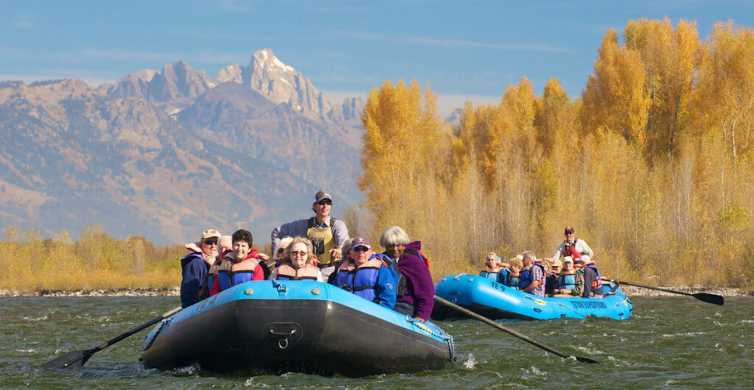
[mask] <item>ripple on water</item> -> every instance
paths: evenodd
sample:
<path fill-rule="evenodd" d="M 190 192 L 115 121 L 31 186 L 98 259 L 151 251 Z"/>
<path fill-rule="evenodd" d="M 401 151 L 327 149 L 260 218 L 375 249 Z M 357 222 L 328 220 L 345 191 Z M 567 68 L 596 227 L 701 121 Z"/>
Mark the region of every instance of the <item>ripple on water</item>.
<path fill-rule="evenodd" d="M 175 305 L 175 298 L 150 297 L 146 298 L 7 298 L 0 307 L 0 351 L 10 351 L 0 355 L 0 388 L 97 388 L 110 390 L 117 388 L 199 389 L 210 388 L 400 388 L 423 389 L 461 388 L 542 388 L 545 382 L 548 389 L 568 389 L 600 383 L 630 383 L 633 388 L 660 388 L 664 387 L 695 388 L 745 387 L 741 383 L 754 383 L 754 375 L 750 366 L 754 358 L 754 331 L 754 300 L 750 298 L 730 298 L 724 307 L 710 307 L 692 300 L 657 298 L 636 298 L 635 303 L 636 316 L 629 321 L 579 320 L 537 322 L 505 321 L 505 325 L 567 354 L 576 354 L 596 358 L 601 364 L 588 366 L 569 359 L 560 359 L 474 320 L 439 322 L 441 326 L 455 337 L 459 360 L 442 370 L 409 374 L 393 374 L 362 378 L 324 377 L 299 374 L 247 376 L 227 376 L 204 372 L 194 365 L 174 371 L 146 370 L 138 362 L 142 335 L 129 338 L 95 355 L 83 370 L 59 372 L 39 369 L 40 365 L 62 352 L 84 349 L 119 334 Z"/>

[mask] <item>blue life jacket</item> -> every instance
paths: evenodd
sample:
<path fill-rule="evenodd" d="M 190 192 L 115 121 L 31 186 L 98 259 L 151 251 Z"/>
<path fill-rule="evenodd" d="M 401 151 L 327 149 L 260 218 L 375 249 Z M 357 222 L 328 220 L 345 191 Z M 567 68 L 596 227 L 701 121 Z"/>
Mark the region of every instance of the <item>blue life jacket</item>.
<path fill-rule="evenodd" d="M 530 267 L 529 269 L 525 269 L 520 271 L 519 277 L 518 288 L 523 290 L 523 289 L 527 287 L 531 284 L 533 280 L 533 276 Z"/>
<path fill-rule="evenodd" d="M 574 274 L 567 274 L 563 275 L 560 275 L 558 281 L 558 288 L 561 289 L 566 289 L 573 290 L 576 286 L 576 275 Z"/>
<path fill-rule="evenodd" d="M 377 295 L 376 290 L 380 266 L 367 265 L 351 270 L 339 270 L 334 283 L 339 287 L 365 299 L 372 301 L 376 301 Z M 377 264 L 382 264 L 378 262 Z"/>
<path fill-rule="evenodd" d="M 511 275 L 509 279 L 509 283 L 508 286 L 516 288 L 519 288 L 520 278 L 520 276 L 513 276 Z"/>
<path fill-rule="evenodd" d="M 361 297 L 374 302 L 376 297 L 376 292 L 375 290 L 377 283 L 379 268 L 375 267 L 362 267 L 355 270 L 353 274 L 353 281 L 352 292 Z"/>
<path fill-rule="evenodd" d="M 233 279 L 231 271 L 227 270 L 220 270 L 217 275 L 218 278 L 219 290 L 223 291 L 233 286 Z"/>
<path fill-rule="evenodd" d="M 494 281 L 498 281 L 499 272 L 480 271 L 479 275 L 490 280 Z"/>
<path fill-rule="evenodd" d="M 497 278 L 497 282 L 506 286 L 511 286 L 511 271 L 507 268 L 502 268 L 500 272 L 498 272 Z"/>
<path fill-rule="evenodd" d="M 233 286 L 249 281 L 253 280 L 254 275 L 254 271 L 250 270 L 242 270 L 238 271 L 232 271 L 232 284 Z"/>

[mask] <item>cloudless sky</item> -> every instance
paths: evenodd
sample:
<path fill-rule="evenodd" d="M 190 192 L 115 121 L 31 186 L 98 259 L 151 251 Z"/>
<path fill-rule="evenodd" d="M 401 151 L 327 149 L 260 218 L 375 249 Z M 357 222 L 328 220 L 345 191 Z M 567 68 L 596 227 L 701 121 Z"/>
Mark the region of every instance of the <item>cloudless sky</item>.
<path fill-rule="evenodd" d="M 707 37 L 715 22 L 728 21 L 747 27 L 754 27 L 754 0 L 707 0 L 626 1 L 606 0 L 572 1 L 448 1 L 436 0 L 394 1 L 253 1 L 227 0 L 205 1 L 66 1 L 0 0 L 0 79 L 32 80 L 69 77 L 96 83 L 114 80 L 143 68 L 160 69 L 163 64 L 182 60 L 214 77 L 219 69 L 232 62 L 247 65 L 253 50 L 270 47 L 281 60 L 306 74 L 318 88 L 335 96 L 365 94 L 384 80 L 415 79 L 440 95 L 445 105 L 458 104 L 468 97 L 477 102 L 497 100 L 507 86 L 527 75 L 539 92 L 550 76 L 559 78 L 571 96 L 579 95 L 592 68 L 602 36 L 611 27 L 621 31 L 629 19 L 669 17 L 675 23 L 681 18 L 697 22 L 702 37 Z"/>

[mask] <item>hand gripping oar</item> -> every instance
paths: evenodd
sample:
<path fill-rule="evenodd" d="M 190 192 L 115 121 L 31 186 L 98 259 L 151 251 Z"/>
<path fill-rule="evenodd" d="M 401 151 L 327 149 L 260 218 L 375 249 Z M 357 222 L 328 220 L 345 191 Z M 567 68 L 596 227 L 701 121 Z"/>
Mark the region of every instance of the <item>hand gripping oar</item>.
<path fill-rule="evenodd" d="M 598 363 L 598 361 L 589 358 L 566 354 L 553 349 L 509 328 L 503 326 L 492 320 L 453 303 L 438 296 L 434 296 L 434 299 L 438 302 L 473 318 L 483 322 L 493 327 L 503 331 L 515 337 L 556 355 L 560 357 L 567 358 L 573 357 L 580 362 L 587 363 Z"/>
<path fill-rule="evenodd" d="M 181 307 L 177 307 L 165 313 L 131 329 L 120 335 L 90 349 L 70 352 L 62 355 L 44 364 L 43 368 L 55 369 L 70 368 L 80 368 L 96 353 L 148 327 L 174 315 L 183 309 Z"/>
<path fill-rule="evenodd" d="M 704 302 L 719 305 L 724 305 L 724 297 L 715 294 L 705 293 L 689 293 L 673 290 L 668 289 L 637 284 L 630 282 L 621 281 L 606 279 L 603 278 L 603 280 L 614 282 L 621 284 L 653 290 L 661 291 L 669 293 L 682 295 L 691 296 L 695 298 Z"/>

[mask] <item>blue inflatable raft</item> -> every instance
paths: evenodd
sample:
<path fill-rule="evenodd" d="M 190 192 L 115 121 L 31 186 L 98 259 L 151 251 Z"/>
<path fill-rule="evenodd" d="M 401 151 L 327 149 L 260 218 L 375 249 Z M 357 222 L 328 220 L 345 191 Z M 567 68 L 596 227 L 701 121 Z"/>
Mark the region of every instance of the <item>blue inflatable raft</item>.
<path fill-rule="evenodd" d="M 625 320 L 632 316 L 632 302 L 616 284 L 602 286 L 604 294 L 600 297 L 583 298 L 579 297 L 539 297 L 498 283 L 478 275 L 460 274 L 443 278 L 436 287 L 436 295 L 485 316 L 493 318 L 516 318 L 532 320 L 547 320 L 565 318 L 582 319 L 590 317 L 608 318 L 618 320 Z M 443 319 L 458 315 L 441 305 L 435 305 L 433 319 Z"/>
<path fill-rule="evenodd" d="M 267 280 L 243 283 L 187 308 L 156 326 L 145 338 L 141 360 L 147 368 L 169 369 L 195 364 L 212 371 L 232 371 L 280 373 L 287 372 L 300 372 L 332 375 L 360 376 L 391 372 L 408 372 L 441 368 L 453 358 L 453 338 L 431 322 L 418 322 L 408 316 L 376 304 L 329 284 L 313 281 L 273 281 Z"/>

